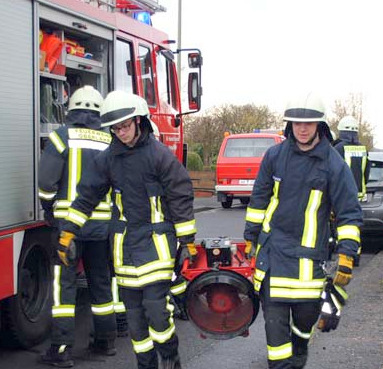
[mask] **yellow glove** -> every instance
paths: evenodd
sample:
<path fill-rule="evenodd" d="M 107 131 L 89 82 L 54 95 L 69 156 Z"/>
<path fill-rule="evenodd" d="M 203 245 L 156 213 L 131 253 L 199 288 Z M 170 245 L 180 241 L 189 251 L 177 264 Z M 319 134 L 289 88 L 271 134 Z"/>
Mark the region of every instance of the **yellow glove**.
<path fill-rule="evenodd" d="M 245 254 L 246 258 L 251 259 L 254 255 L 255 257 L 255 247 L 253 242 L 248 240 L 245 240 Z"/>
<path fill-rule="evenodd" d="M 346 254 L 339 254 L 338 266 L 334 279 L 334 284 L 341 286 L 346 286 L 350 281 L 352 277 L 353 261 L 353 257 L 345 255 Z"/>
<path fill-rule="evenodd" d="M 73 241 L 75 235 L 72 233 L 64 231 L 62 231 L 59 238 L 57 250 L 58 255 L 60 259 L 65 266 L 69 266 L 69 261 L 75 259 L 75 245 Z"/>
<path fill-rule="evenodd" d="M 197 250 L 196 246 L 194 242 L 190 243 L 186 243 L 188 244 L 186 245 L 188 249 L 189 253 L 192 258 L 196 256 L 197 254 Z"/>

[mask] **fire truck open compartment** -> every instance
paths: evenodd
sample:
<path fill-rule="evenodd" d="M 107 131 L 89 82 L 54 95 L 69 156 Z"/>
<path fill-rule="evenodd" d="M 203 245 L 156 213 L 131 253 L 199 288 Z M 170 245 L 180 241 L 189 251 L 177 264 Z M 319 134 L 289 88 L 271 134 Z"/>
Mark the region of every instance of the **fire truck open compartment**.
<path fill-rule="evenodd" d="M 102 2 L 93 0 L 0 0 L 0 20 L 4 33 L 0 50 L 0 144 L 2 148 L 0 159 L 0 345 L 28 348 L 44 340 L 49 332 L 51 320 L 52 259 L 55 252 L 52 230 L 46 226 L 38 197 L 38 166 L 40 155 L 46 144 L 50 133 L 65 124 L 69 98 L 77 88 L 91 84 L 105 97 L 107 93 L 116 88 L 139 94 L 147 100 L 153 122 L 157 125 L 160 140 L 182 161 L 184 156 L 182 116 L 199 110 L 202 91 L 200 84 L 202 58 L 198 49 L 178 50 L 174 53 L 186 52 L 193 62 L 188 64 L 189 69 L 185 77 L 185 97 L 181 98 L 176 67 L 166 34 L 134 19 L 133 12 L 146 9 L 150 14 L 164 10 L 156 0 L 106 0 Z M 186 102 L 181 110 L 181 100 Z"/>

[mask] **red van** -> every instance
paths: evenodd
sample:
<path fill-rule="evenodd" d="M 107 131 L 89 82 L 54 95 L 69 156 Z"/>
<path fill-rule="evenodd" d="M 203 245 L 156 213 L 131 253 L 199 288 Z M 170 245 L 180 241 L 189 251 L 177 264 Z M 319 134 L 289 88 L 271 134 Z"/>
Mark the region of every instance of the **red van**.
<path fill-rule="evenodd" d="M 234 199 L 239 199 L 242 204 L 248 204 L 255 180 L 257 176 L 263 156 L 268 148 L 283 141 L 284 137 L 278 133 L 263 133 L 232 134 L 225 137 L 222 143 L 217 160 L 216 171 L 216 184 L 215 188 L 217 196 L 217 200 L 221 203 L 223 208 L 231 208 Z"/>

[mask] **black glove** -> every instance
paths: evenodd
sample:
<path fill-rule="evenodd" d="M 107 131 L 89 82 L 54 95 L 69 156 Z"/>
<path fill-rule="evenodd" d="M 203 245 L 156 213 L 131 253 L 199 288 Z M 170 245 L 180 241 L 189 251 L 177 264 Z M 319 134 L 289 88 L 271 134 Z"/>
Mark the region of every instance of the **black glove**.
<path fill-rule="evenodd" d="M 341 312 L 342 309 L 345 304 L 348 297 L 346 292 L 340 287 L 334 285 L 331 279 L 326 282 L 324 290 L 321 297 L 321 311 L 317 327 L 323 332 L 328 332 L 336 329 L 340 320 Z"/>

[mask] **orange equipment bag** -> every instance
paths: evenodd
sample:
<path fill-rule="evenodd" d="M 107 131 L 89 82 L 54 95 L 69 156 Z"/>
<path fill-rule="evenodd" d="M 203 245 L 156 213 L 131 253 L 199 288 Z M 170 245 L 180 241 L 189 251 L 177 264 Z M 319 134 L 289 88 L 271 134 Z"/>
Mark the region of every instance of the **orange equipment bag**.
<path fill-rule="evenodd" d="M 46 52 L 46 58 L 45 60 L 48 65 L 49 71 L 51 72 L 57 63 L 60 57 L 63 46 L 63 42 L 60 39 L 60 38 L 52 34 L 48 34 L 44 32 L 43 35 L 43 39 L 40 45 L 40 49 Z"/>

